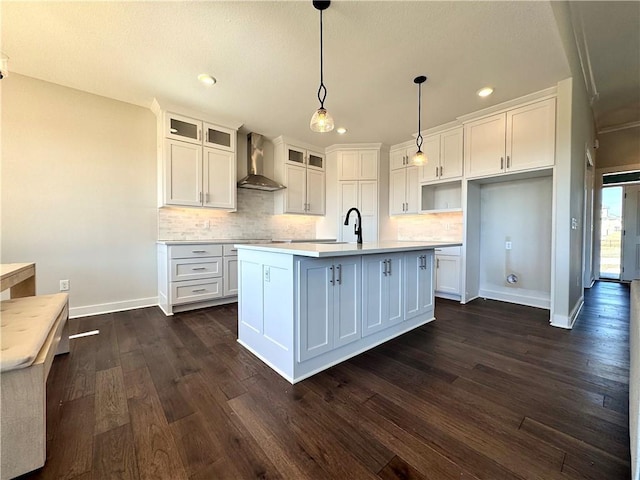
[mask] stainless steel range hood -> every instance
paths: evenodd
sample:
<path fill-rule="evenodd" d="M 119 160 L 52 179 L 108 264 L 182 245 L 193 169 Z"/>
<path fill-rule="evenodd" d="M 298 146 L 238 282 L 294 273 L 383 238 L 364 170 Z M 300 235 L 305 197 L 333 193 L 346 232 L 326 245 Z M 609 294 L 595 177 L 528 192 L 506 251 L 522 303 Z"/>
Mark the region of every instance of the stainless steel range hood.
<path fill-rule="evenodd" d="M 254 189 L 266 191 L 278 191 L 287 187 L 264 176 L 263 171 L 264 159 L 263 150 L 264 136 L 254 133 L 249 133 L 247 136 L 248 142 L 247 151 L 248 171 L 248 175 L 239 181 L 237 185 L 240 188 Z"/>

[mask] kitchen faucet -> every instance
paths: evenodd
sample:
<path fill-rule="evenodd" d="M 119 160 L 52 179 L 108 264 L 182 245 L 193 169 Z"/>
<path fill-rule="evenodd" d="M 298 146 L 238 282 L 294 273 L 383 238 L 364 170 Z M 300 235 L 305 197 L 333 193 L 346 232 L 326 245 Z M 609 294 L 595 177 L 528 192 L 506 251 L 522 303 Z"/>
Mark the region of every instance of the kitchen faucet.
<path fill-rule="evenodd" d="M 352 211 L 355 211 L 357 215 L 357 220 L 354 226 L 354 232 L 357 236 L 357 244 L 363 244 L 362 237 L 362 220 L 360 211 L 355 207 L 351 207 L 348 211 L 345 218 L 344 224 L 346 227 L 349 223 L 349 218 Z"/>

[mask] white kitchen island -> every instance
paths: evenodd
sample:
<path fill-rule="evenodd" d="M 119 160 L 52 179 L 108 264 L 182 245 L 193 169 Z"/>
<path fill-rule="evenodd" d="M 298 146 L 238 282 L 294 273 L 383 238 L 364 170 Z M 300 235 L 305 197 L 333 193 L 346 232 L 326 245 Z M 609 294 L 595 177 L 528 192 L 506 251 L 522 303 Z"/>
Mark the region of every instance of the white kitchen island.
<path fill-rule="evenodd" d="M 362 244 L 287 244 L 237 245 L 239 269 L 238 342 L 290 382 L 295 383 L 413 329 L 434 320 L 434 276 L 433 261 L 435 248 L 461 245 L 448 242 L 382 242 Z"/>

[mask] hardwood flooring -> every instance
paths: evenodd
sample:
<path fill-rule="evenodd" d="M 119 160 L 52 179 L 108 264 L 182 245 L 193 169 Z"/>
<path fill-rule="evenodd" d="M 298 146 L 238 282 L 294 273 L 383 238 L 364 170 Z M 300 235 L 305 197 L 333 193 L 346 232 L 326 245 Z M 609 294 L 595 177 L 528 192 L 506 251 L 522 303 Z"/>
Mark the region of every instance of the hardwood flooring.
<path fill-rule="evenodd" d="M 48 459 L 44 468 L 25 477 L 48 479 L 241 479 L 264 478 L 301 479 L 566 479 L 621 480 L 630 478 L 628 422 L 629 327 L 629 286 L 601 281 L 586 293 L 586 303 L 573 330 L 568 331 L 548 326 L 548 311 L 480 299 L 465 305 L 437 299 L 436 321 L 293 386 L 236 343 L 237 313 L 235 304 L 165 317 L 157 307 L 71 320 L 73 333 L 98 329 L 101 334 L 72 340 L 70 354 L 56 358 L 48 381 L 47 416 Z"/>

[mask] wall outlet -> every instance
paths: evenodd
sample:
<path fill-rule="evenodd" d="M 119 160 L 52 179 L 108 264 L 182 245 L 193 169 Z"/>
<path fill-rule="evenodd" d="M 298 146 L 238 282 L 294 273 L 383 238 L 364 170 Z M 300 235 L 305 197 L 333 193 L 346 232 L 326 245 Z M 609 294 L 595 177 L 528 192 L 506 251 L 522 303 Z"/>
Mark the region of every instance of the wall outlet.
<path fill-rule="evenodd" d="M 505 249 L 507 250 L 511 250 L 512 248 L 512 242 L 510 241 L 506 241 L 505 244 Z"/>
<path fill-rule="evenodd" d="M 59 285 L 59 290 L 62 291 L 69 291 L 70 289 L 70 281 L 67 279 L 63 280 L 60 280 Z"/>

